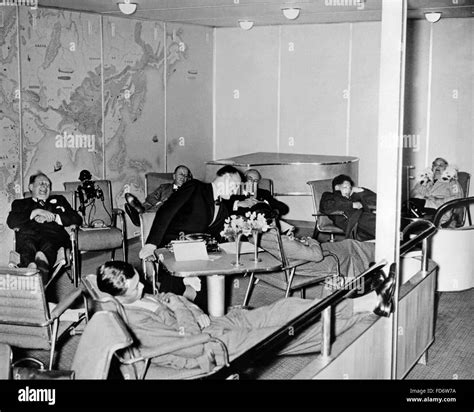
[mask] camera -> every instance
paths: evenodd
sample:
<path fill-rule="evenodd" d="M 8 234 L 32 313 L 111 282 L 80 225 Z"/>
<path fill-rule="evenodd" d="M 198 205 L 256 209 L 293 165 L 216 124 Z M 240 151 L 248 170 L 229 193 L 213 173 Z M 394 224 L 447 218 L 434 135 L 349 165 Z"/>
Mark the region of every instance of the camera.
<path fill-rule="evenodd" d="M 92 178 L 91 173 L 87 170 L 82 170 L 79 175 L 79 179 L 81 182 L 77 189 L 77 193 L 79 198 L 80 204 L 79 210 L 84 216 L 86 207 L 97 199 L 104 201 L 104 195 L 102 189 L 96 185 Z"/>

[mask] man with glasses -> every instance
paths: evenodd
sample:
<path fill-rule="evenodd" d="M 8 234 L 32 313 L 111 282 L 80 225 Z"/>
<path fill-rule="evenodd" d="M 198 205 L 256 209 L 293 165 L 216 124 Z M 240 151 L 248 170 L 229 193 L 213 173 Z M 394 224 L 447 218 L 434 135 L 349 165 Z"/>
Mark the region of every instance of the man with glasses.
<path fill-rule="evenodd" d="M 423 211 L 425 218 L 431 218 L 439 207 L 445 203 L 463 196 L 463 191 L 457 179 L 457 173 L 455 169 L 449 167 L 448 161 L 443 158 L 439 157 L 432 162 L 431 173 L 423 173 L 419 180 L 411 192 L 411 198 L 420 199 L 424 200 Z M 441 220 L 441 224 L 448 224 L 453 212 L 447 212 Z"/>
<path fill-rule="evenodd" d="M 31 197 L 14 200 L 7 221 L 8 226 L 16 232 L 16 250 L 20 255 L 20 267 L 38 268 L 45 283 L 48 281 L 50 269 L 56 260 L 58 250 L 62 247 L 70 247 L 70 238 L 64 227 L 72 225 L 80 225 L 83 220 L 62 195 L 51 195 L 51 181 L 46 174 L 39 172 L 29 178 L 29 187 Z"/>

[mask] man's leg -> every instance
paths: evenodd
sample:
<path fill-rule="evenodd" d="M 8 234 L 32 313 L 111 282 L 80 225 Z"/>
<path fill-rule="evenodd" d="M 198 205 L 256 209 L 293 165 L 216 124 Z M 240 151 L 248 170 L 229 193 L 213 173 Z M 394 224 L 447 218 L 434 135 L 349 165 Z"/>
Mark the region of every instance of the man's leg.
<path fill-rule="evenodd" d="M 360 217 L 358 221 L 358 231 L 363 232 L 366 236 L 368 239 L 365 240 L 373 239 L 375 238 L 376 230 L 376 215 L 372 213 L 368 212 L 363 212 Z"/>
<path fill-rule="evenodd" d="M 35 261 L 35 257 L 37 249 L 36 242 L 36 237 L 32 235 L 26 235 L 18 233 L 16 235 L 16 250 L 20 255 L 20 267 L 27 267 L 31 263 Z"/>

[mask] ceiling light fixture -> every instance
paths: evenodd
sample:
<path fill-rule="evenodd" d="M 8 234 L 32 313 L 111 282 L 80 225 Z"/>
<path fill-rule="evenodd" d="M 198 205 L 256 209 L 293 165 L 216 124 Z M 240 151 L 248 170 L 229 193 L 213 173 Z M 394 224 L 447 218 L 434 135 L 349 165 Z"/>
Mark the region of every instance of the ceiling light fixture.
<path fill-rule="evenodd" d="M 245 20 L 239 20 L 239 25 L 241 29 L 245 30 L 249 30 L 253 27 L 254 23 L 253 21 Z"/>
<path fill-rule="evenodd" d="M 425 13 L 425 18 L 428 22 L 433 23 L 435 23 L 439 21 L 441 17 L 441 12 L 428 12 L 430 13 Z"/>
<path fill-rule="evenodd" d="M 121 12 L 127 15 L 131 15 L 132 14 L 136 11 L 137 7 L 137 4 L 135 3 L 131 3 L 130 0 L 124 0 L 124 2 L 122 3 L 117 3 L 119 8 Z"/>
<path fill-rule="evenodd" d="M 300 8 L 283 8 L 282 10 L 283 14 L 287 19 L 292 20 L 296 19 L 299 16 L 300 12 Z"/>

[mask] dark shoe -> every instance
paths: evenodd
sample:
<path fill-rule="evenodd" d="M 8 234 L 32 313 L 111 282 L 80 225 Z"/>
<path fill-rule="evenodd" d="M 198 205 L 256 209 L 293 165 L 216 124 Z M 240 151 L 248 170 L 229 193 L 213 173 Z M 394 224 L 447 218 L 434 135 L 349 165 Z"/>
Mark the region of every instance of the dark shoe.
<path fill-rule="evenodd" d="M 127 193 L 125 196 L 126 203 L 124 207 L 127 214 L 134 225 L 140 227 L 140 222 L 139 215 L 145 211 L 143 206 L 137 198 L 133 194 Z"/>
<path fill-rule="evenodd" d="M 374 313 L 380 316 L 389 317 L 394 310 L 394 303 L 395 281 L 395 266 L 393 263 L 390 268 L 389 274 L 380 284 L 375 287 L 375 290 L 380 299 L 380 301 L 376 308 L 374 309 Z"/>

